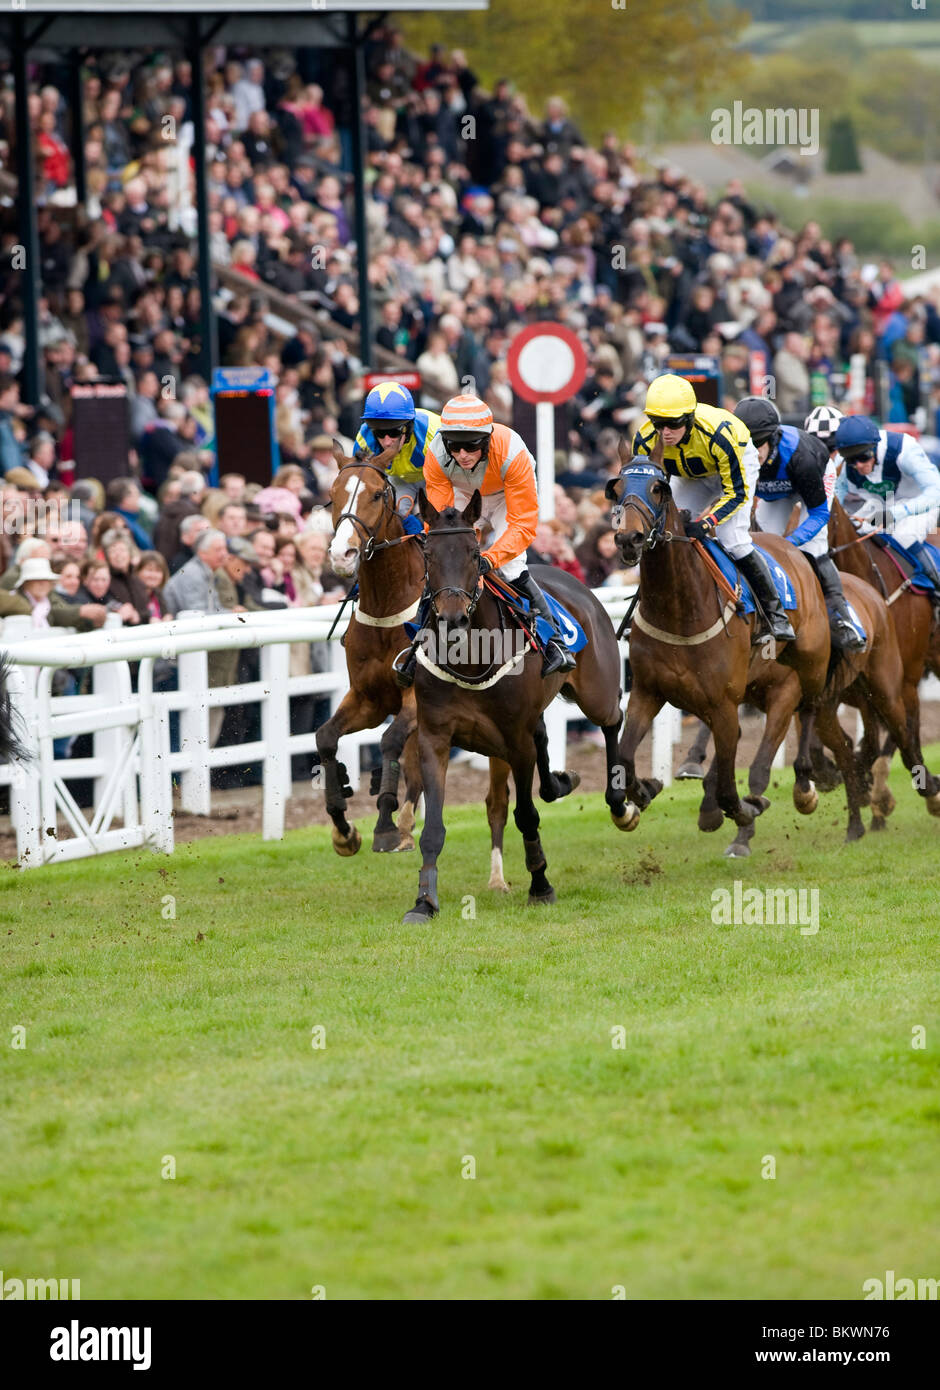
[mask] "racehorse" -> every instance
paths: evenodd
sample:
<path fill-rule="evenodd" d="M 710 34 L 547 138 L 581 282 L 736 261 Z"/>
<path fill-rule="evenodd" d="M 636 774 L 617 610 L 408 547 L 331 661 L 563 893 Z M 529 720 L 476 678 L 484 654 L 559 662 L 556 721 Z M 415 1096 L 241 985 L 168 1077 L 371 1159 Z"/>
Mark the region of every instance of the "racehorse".
<path fill-rule="evenodd" d="M 515 822 L 523 837 L 526 867 L 530 875 L 529 904 L 546 904 L 556 901 L 539 835 L 540 818 L 532 797 L 533 774 L 538 767 L 542 799 L 551 801 L 569 793 L 577 784 L 576 774 L 551 772 L 543 711 L 559 692 L 576 702 L 586 717 L 603 729 L 607 754 L 607 804 L 623 806 L 613 777 L 620 720 L 620 654 L 614 631 L 603 607 L 589 589 L 562 570 L 539 566 L 536 578 L 545 591 L 562 600 L 587 635 L 588 643 L 576 656 L 576 669 L 542 679 L 542 653 L 508 622 L 488 580 L 482 585 L 480 547 L 474 527 L 481 514 L 481 495 L 478 489 L 462 511 L 450 506 L 438 512 L 423 494 L 419 499 L 420 515 L 429 528 L 425 538 L 427 585 L 442 650 L 419 648 L 416 680 L 419 752 L 425 799 L 425 823 L 420 840 L 422 860 L 416 904 L 402 919 L 407 924 L 424 924 L 439 912 L 437 862 L 445 840 L 443 809 L 449 750 L 454 744 L 509 764 L 516 788 Z M 493 797 L 493 787 L 486 804 L 491 827 L 500 814 L 505 822 L 507 804 Z"/>
<path fill-rule="evenodd" d="M 404 529 L 385 468 L 395 453 L 394 446 L 371 460 L 350 460 L 335 443 L 333 453 L 339 469 L 331 489 L 334 534 L 329 557 L 336 573 L 348 579 L 358 574 L 359 600 L 344 640 L 350 688 L 332 717 L 317 730 L 316 741 L 324 776 L 326 808 L 333 823 L 332 844 L 339 855 L 354 855 L 361 846 L 361 835 L 346 819 L 346 799 L 352 795 L 345 766 L 337 761 L 338 740 L 344 735 L 380 725 L 391 715 L 394 720 L 381 739 L 382 768 L 378 796 L 379 817 L 373 833 L 373 851 L 413 850 L 412 828 L 421 786 L 415 739 L 416 711 L 413 691 L 402 692 L 392 674 L 392 660 L 411 641 L 402 624 L 416 614 L 425 578 L 421 546 Z M 398 807 L 398 783 L 403 763 L 407 796 L 396 828 L 392 815 Z"/>
<path fill-rule="evenodd" d="M 761 648 L 750 652 L 750 624 L 732 612 L 732 604 L 708 628 L 707 621 L 722 605 L 719 593 L 702 598 L 703 564 L 678 542 L 685 540 L 664 473 L 644 458 L 627 466 L 620 479 L 618 537 L 627 563 L 634 563 L 642 551 L 640 582 L 645 617 L 630 638 L 634 685 L 620 747 L 628 794 L 642 810 L 649 801 L 649 783 L 637 783 L 633 762 L 635 750 L 664 702 L 693 711 L 711 728 L 716 754 L 706 778 L 698 825 L 705 831 L 719 828 L 722 812 L 734 818 L 740 829 L 731 853 L 748 854 L 754 819 L 769 803 L 760 794 L 768 783 L 773 756 L 785 734 L 792 714 L 799 711 L 800 737 L 795 770 L 794 804 L 803 814 L 814 810 L 818 799 L 809 777 L 809 744 L 814 725 L 834 756 L 845 783 L 849 814 L 847 839 L 854 840 L 865 834 L 859 811 L 867 799 L 864 776 L 836 714 L 840 702 L 868 703 L 895 738 L 931 814 L 940 814 L 940 782 L 925 769 L 917 736 L 910 730 L 901 693 L 903 666 L 886 604 L 870 585 L 847 575 L 844 589 L 869 637 L 864 652 L 830 652 L 828 618 L 821 590 L 807 559 L 781 538 L 761 534 L 761 542 L 794 583 L 799 607 L 792 620 L 798 637 L 773 660 L 762 660 Z M 750 794 L 742 808 L 734 783 L 734 753 L 738 736 L 737 707 L 745 697 L 765 710 L 768 719 L 749 780 Z M 707 667 L 693 649 L 707 642 L 711 662 Z"/>
<path fill-rule="evenodd" d="M 927 666 L 933 627 L 933 603 L 927 594 L 913 590 L 909 579 L 888 549 L 871 536 L 859 535 L 839 501 L 833 498 L 829 523 L 829 546 L 838 567 L 843 573 L 855 575 L 870 584 L 884 599 L 892 619 L 903 671 L 901 691 L 910 736 L 916 747 L 920 746 L 920 711 L 918 687 Z M 869 704 L 863 700 L 860 706 L 865 726 L 865 736 L 859 751 L 862 774 L 874 771 L 874 781 L 871 794 L 872 817 L 871 830 L 877 831 L 885 829 L 885 818 L 894 808 L 894 799 L 887 785 L 887 778 L 895 743 L 890 734 L 882 747 L 880 727 Z"/>
<path fill-rule="evenodd" d="M 15 663 L 9 654 L 2 654 L 0 658 L 0 764 L 5 764 L 15 760 L 25 762 L 30 760 L 30 752 L 21 740 L 18 725 L 22 725 L 21 718 L 13 707 L 8 687 L 8 676 L 10 669 Z"/>
<path fill-rule="evenodd" d="M 619 546 L 627 565 L 640 564 L 640 605 L 633 622 L 630 651 L 633 685 L 619 748 L 625 786 L 634 814 L 616 823 L 630 831 L 661 786 L 657 779 L 636 779 L 635 752 L 665 702 L 694 713 L 712 730 L 716 754 L 706 776 L 698 824 L 705 832 L 719 829 L 726 815 L 739 827 L 739 842 L 745 846 L 753 831 L 753 821 L 770 805 L 763 793 L 770 780 L 772 759 L 795 711 L 801 710 L 801 739 L 795 767 L 794 803 L 803 813 L 814 810 L 817 798 L 809 776 L 808 745 L 815 707 L 824 690 L 830 654 L 829 624 L 818 583 L 806 558 L 777 537 L 762 535 L 761 542 L 792 582 L 799 607 L 791 616 L 797 640 L 781 648 L 770 639 L 751 647 L 756 614 L 741 616 L 710 579 L 706 563 L 686 535 L 657 453 L 633 460 L 623 440 L 619 450 L 624 470 L 609 486 Z M 748 794 L 742 801 L 735 785 L 735 757 L 739 736 L 738 707 L 746 697 L 764 708 L 767 718 L 761 743 L 750 771 Z"/>

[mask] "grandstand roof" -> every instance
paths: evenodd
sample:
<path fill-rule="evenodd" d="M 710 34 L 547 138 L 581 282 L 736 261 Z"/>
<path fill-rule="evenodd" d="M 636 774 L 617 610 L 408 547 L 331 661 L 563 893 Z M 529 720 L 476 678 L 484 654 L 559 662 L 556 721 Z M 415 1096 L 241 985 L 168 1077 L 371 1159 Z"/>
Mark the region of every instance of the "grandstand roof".
<path fill-rule="evenodd" d="M 212 42 L 272 46 L 287 43 L 291 46 L 342 47 L 349 43 L 346 17 L 357 12 L 371 14 L 392 11 L 449 11 L 486 10 L 489 0 L 344 0 L 321 8 L 312 0 L 278 0 L 270 9 L 258 7 L 257 0 L 163 0 L 158 4 L 150 0 L 28 0 L 28 12 L 20 8 L 0 17 L 0 46 L 9 47 L 12 20 L 30 20 L 31 45 L 45 48 L 178 46 L 187 41 L 192 19 L 203 20 L 200 28 Z"/>

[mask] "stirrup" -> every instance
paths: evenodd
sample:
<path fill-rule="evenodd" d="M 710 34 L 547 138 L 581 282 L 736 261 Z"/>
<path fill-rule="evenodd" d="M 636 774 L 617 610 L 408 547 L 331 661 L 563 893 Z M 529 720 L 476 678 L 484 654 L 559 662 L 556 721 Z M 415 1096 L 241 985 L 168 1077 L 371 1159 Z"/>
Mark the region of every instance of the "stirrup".
<path fill-rule="evenodd" d="M 573 656 L 558 637 L 553 637 L 545 644 L 543 664 L 541 673 L 543 678 L 562 670 L 571 670 L 577 665 Z"/>
<path fill-rule="evenodd" d="M 417 663 L 417 649 L 414 645 L 399 652 L 392 662 L 392 671 L 397 685 L 402 689 L 409 689 L 414 685 Z"/>

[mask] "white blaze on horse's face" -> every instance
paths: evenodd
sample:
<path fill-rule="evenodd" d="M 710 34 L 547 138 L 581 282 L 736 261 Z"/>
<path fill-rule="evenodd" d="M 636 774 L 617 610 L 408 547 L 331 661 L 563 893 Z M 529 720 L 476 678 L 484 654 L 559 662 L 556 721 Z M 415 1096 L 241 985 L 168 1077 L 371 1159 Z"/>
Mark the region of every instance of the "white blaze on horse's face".
<path fill-rule="evenodd" d="M 360 559 L 358 531 L 351 519 L 345 517 L 339 524 L 330 547 L 330 562 L 335 573 L 345 578 L 351 578 L 357 571 Z M 346 482 L 346 500 L 342 510 L 357 516 L 357 500 L 363 486 L 363 479 L 353 474 Z"/>

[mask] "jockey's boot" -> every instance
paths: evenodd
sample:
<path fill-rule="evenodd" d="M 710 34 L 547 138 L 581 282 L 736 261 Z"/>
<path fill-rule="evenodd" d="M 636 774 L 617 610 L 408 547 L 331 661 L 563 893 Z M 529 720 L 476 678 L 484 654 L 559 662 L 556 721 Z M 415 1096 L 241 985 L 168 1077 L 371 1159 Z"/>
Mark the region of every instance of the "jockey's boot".
<path fill-rule="evenodd" d="M 835 645 L 844 650 L 863 650 L 866 644 L 865 640 L 857 631 L 850 618 L 839 572 L 832 558 L 827 554 L 809 557 L 818 577 L 830 615 L 830 630 Z"/>
<path fill-rule="evenodd" d="M 930 549 L 922 542 L 918 541 L 907 545 L 906 549 L 934 583 L 934 591 L 931 596 L 936 619 L 940 622 L 940 577 Z"/>
<path fill-rule="evenodd" d="M 543 592 L 526 569 L 516 580 L 512 581 L 515 588 L 529 599 L 536 612 L 548 622 L 554 634 L 545 644 L 543 664 L 541 674 L 546 677 L 560 670 L 568 671 L 575 668 L 576 661 L 573 655 L 568 651 L 558 627 L 555 616 Z"/>
<path fill-rule="evenodd" d="M 755 548 L 749 554 L 735 559 L 735 563 L 748 581 L 765 615 L 774 639 L 783 642 L 794 641 L 796 635 L 783 608 L 771 575 L 762 557 Z M 756 645 L 761 640 L 756 631 L 751 645 Z"/>
<path fill-rule="evenodd" d="M 397 654 L 392 663 L 392 672 L 397 685 L 404 690 L 413 687 L 415 678 L 421 634 L 427 622 L 430 611 L 430 602 L 426 595 L 422 599 L 415 620 L 418 627 L 418 632 L 412 644 Z"/>

